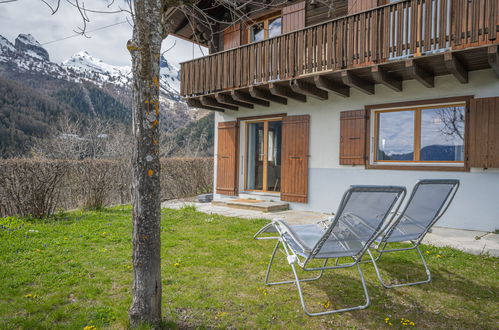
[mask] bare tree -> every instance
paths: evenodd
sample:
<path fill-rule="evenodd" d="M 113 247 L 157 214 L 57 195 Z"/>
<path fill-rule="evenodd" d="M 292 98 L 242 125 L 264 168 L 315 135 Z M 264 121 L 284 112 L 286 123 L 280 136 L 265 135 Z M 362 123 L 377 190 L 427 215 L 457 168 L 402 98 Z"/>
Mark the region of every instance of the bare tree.
<path fill-rule="evenodd" d="M 60 117 L 49 134 L 49 136 L 45 138 L 39 138 L 35 139 L 31 150 L 32 155 L 36 157 L 52 159 L 81 159 L 84 152 L 84 146 L 83 139 L 81 136 L 81 129 L 82 125 L 78 119 L 71 119 L 69 116 L 65 115 Z"/>
<path fill-rule="evenodd" d="M 454 107 L 448 107 L 439 110 L 438 115 L 443 125 L 440 130 L 440 133 L 444 136 L 452 138 L 457 136 L 462 141 L 464 141 L 464 111 L 460 111 Z"/>

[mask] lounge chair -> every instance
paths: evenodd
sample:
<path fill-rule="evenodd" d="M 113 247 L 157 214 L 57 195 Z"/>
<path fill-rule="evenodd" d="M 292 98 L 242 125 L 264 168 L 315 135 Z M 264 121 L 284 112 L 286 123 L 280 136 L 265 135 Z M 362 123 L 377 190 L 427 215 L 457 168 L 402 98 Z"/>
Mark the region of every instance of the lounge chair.
<path fill-rule="evenodd" d="M 365 253 L 374 241 L 386 227 L 399 207 L 406 193 L 406 189 L 402 187 L 386 186 L 352 186 L 345 192 L 334 218 L 328 226 L 317 224 L 293 225 L 287 223 L 283 220 L 274 220 L 255 234 L 255 239 L 277 239 L 267 270 L 265 281 L 266 285 L 296 284 L 302 306 L 306 314 L 310 316 L 316 316 L 361 309 L 368 307 L 370 300 L 363 275 L 359 263 Z M 305 303 L 300 283 L 320 279 L 324 270 L 344 268 L 357 266 L 365 297 L 365 303 L 358 306 L 313 313 L 309 312 Z M 282 246 L 295 279 L 287 281 L 275 282 L 269 282 L 269 276 L 275 256 L 280 246 Z M 317 277 L 303 279 L 299 279 L 296 268 L 298 265 L 305 271 L 321 271 Z M 353 262 L 339 264 L 339 258 L 352 258 Z M 323 266 L 315 267 L 309 266 L 309 264 L 318 259 Z M 265 237 L 259 237 L 265 233 L 277 233 L 279 236 Z M 327 265 L 329 259 L 336 259 L 335 264 L 330 266 Z"/>
<path fill-rule="evenodd" d="M 375 250 L 378 254 L 375 259 L 370 251 L 367 252 L 371 259 L 366 262 L 372 262 L 375 268 L 376 273 L 381 284 L 386 288 L 390 288 L 420 284 L 431 282 L 431 274 L 424 257 L 419 248 L 420 243 L 431 228 L 442 216 L 446 211 L 451 203 L 459 187 L 459 180 L 449 179 L 428 179 L 421 180 L 416 184 L 406 205 L 402 212 L 395 217 L 393 222 L 389 226 L 374 243 Z M 384 282 L 379 270 L 377 263 L 382 254 L 387 253 L 411 250 L 417 251 L 421 259 L 427 275 L 426 279 L 421 281 L 392 284 L 388 284 Z M 410 242 L 412 246 L 404 248 L 397 248 L 387 249 L 387 245 L 391 243 L 399 243 L 402 242 Z"/>

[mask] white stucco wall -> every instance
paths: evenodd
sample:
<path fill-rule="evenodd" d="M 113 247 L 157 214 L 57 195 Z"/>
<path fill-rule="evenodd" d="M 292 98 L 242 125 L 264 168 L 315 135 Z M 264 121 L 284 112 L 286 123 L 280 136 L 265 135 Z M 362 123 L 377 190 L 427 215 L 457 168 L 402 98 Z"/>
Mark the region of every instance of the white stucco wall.
<path fill-rule="evenodd" d="M 485 170 L 472 168 L 470 172 L 415 171 L 401 170 L 380 170 L 366 169 L 362 166 L 339 166 L 340 111 L 363 109 L 365 105 L 469 95 L 480 97 L 499 96 L 499 81 L 492 70 L 470 71 L 468 84 L 461 84 L 451 75 L 435 77 L 435 88 L 427 88 L 413 80 L 403 82 L 403 92 L 395 92 L 382 85 L 376 85 L 376 93 L 370 96 L 351 88 L 350 98 L 345 98 L 329 93 L 329 100 L 321 101 L 308 96 L 306 104 L 288 99 L 288 106 L 271 103 L 270 107 L 257 106 L 253 109 L 239 108 L 239 111 L 228 111 L 215 114 L 215 125 L 221 121 L 230 121 L 240 117 L 285 113 L 289 115 L 310 114 L 309 204 L 291 203 L 291 208 L 327 212 L 334 212 L 344 191 L 352 184 L 389 184 L 404 185 L 410 190 L 417 180 L 423 178 L 456 178 L 461 180 L 461 187 L 453 203 L 444 217 L 439 221 L 438 225 L 455 228 L 493 231 L 499 228 L 499 169 L 491 169 Z M 240 174 L 243 174 L 244 152 L 239 153 Z M 240 137 L 240 150 L 244 150 L 243 145 L 244 138 Z M 215 133 L 215 155 L 217 137 Z M 223 198 L 216 194 L 214 198 Z M 241 135 L 246 130 L 240 129 Z M 242 179 L 240 182 L 242 191 Z"/>

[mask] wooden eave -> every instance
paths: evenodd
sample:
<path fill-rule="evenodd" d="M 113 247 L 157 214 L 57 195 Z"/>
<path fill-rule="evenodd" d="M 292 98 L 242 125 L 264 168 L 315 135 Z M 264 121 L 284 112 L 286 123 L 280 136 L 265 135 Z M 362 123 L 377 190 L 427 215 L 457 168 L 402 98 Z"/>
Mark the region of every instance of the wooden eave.
<path fill-rule="evenodd" d="M 396 92 L 403 91 L 403 80 L 414 80 L 428 88 L 435 87 L 435 77 L 449 74 L 462 84 L 468 83 L 468 72 L 490 68 L 499 76 L 499 0 L 475 0 L 472 4 L 466 1 L 438 2 L 436 6 L 452 5 L 451 11 L 438 8 L 421 16 L 420 1 L 403 0 L 362 12 L 334 19 L 265 40 L 241 46 L 189 61 L 181 63 L 181 95 L 185 98 L 194 100 L 224 92 L 223 103 L 217 104 L 217 109 L 233 109 L 236 101 L 254 104 L 287 103 L 289 99 L 304 102 L 310 97 L 326 100 L 330 93 L 349 98 L 351 88 L 369 95 L 376 93 L 376 85 L 381 84 Z M 491 13 L 486 19 L 469 21 L 470 16 L 474 17 L 486 9 Z M 400 23 L 393 24 L 391 18 L 396 14 Z M 404 38 L 406 31 L 410 31 L 411 38 Z M 446 16 L 439 16 L 441 12 L 446 12 Z"/>
<path fill-rule="evenodd" d="M 462 49 L 419 57 L 395 60 L 385 63 L 368 65 L 356 68 L 349 68 L 342 70 L 315 72 L 310 75 L 254 85 L 241 88 L 235 88 L 222 90 L 226 103 L 220 103 L 216 110 L 236 110 L 233 106 L 225 108 L 225 104 L 236 105 L 237 101 L 244 100 L 245 108 L 249 105 L 287 104 L 289 100 L 304 102 L 310 97 L 317 98 L 323 100 L 327 99 L 329 94 L 339 97 L 350 97 L 352 88 L 368 95 L 374 94 L 378 88 L 374 86 L 382 84 L 396 92 L 403 91 L 403 81 L 415 80 L 427 88 L 433 88 L 435 76 L 451 75 L 462 84 L 467 83 L 468 72 L 492 68 L 499 79 L 499 44 Z M 201 95 L 192 95 L 184 98 L 188 100 L 198 100 L 207 96 L 216 98 L 220 91 Z M 212 108 L 204 107 L 210 110 L 215 110 Z"/>

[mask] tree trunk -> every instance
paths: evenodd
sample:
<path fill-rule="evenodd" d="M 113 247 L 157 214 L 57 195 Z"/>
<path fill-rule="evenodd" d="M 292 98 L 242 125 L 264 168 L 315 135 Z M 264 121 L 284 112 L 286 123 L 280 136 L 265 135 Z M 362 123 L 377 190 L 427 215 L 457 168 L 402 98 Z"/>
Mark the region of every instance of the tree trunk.
<path fill-rule="evenodd" d="M 159 64 L 162 39 L 161 8 L 161 0 L 134 0 L 135 16 L 133 36 L 127 45 L 132 57 L 133 87 L 133 116 L 134 140 L 132 193 L 133 213 L 133 256 L 134 276 L 132 304 L 129 311 L 130 322 L 132 327 L 147 323 L 157 327 L 161 319 L 161 285 L 160 252 L 160 173 L 159 150 Z"/>

